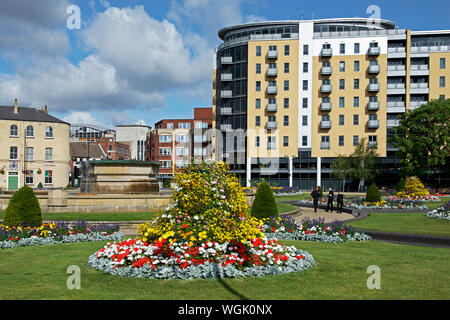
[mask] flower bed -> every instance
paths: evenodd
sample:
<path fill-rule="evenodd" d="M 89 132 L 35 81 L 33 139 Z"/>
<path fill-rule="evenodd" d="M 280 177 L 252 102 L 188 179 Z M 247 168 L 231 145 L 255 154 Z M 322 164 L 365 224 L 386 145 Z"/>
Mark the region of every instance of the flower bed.
<path fill-rule="evenodd" d="M 85 221 L 78 221 L 73 227 L 64 222 L 59 222 L 45 223 L 38 227 L 30 227 L 26 226 L 20 227 L 11 227 L 4 225 L 0 225 L 0 248 L 12 248 L 22 246 L 29 246 L 76 242 L 95 241 L 108 241 L 121 239 L 123 235 L 119 230 L 119 225 L 101 224 L 92 226 L 88 226 Z"/>
<path fill-rule="evenodd" d="M 118 243 L 114 242 L 109 243 L 103 248 L 89 257 L 88 266 L 106 273 L 122 276 L 153 278 L 176 278 L 183 279 L 229 277 L 258 276 L 295 272 L 312 267 L 315 263 L 313 257 L 307 252 L 291 246 L 283 246 L 275 240 L 257 238 L 242 242 L 232 242 L 219 243 L 212 241 L 206 241 L 199 245 L 190 246 L 188 242 L 170 242 L 165 239 L 155 241 L 151 243 L 145 242 L 139 239 L 129 239 Z"/>
<path fill-rule="evenodd" d="M 369 240 L 372 238 L 365 234 L 353 231 L 354 229 L 341 223 L 337 222 L 330 225 L 325 225 L 324 220 L 319 219 L 313 221 L 305 220 L 300 224 L 296 223 L 293 218 L 287 217 L 272 217 L 266 220 L 262 228 L 262 230 L 268 238 L 274 238 L 282 240 L 300 240 L 335 243 L 340 243 L 348 241 L 362 241 Z"/>
<path fill-rule="evenodd" d="M 426 216 L 430 218 L 444 220 L 450 220 L 450 201 L 449 201 L 442 207 L 440 207 L 427 213 Z"/>
<path fill-rule="evenodd" d="M 395 195 L 386 197 L 387 202 L 388 201 L 407 201 L 428 202 L 438 202 L 442 199 L 440 199 L 440 194 L 431 194 L 425 195 L 417 194 L 411 194 L 399 192 Z"/>
<path fill-rule="evenodd" d="M 387 201 L 383 200 L 374 203 L 370 202 L 366 202 L 361 199 L 360 201 L 344 201 L 343 206 L 344 208 L 357 209 L 373 209 L 388 210 L 392 209 L 401 210 L 424 210 L 429 209 L 420 201 L 415 201 L 403 200 L 403 199 Z M 297 202 L 301 206 L 313 206 L 313 200 L 301 200 Z M 320 200 L 318 205 L 327 205 L 327 200 Z"/>

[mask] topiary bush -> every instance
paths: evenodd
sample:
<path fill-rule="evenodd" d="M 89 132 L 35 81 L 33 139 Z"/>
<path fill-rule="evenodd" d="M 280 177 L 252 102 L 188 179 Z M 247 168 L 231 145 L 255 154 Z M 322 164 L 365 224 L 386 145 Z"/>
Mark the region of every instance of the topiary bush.
<path fill-rule="evenodd" d="M 423 195 L 428 195 L 429 193 L 427 189 L 426 190 L 420 179 L 416 176 L 411 176 L 413 177 L 407 177 L 406 181 L 405 182 L 405 186 L 403 191 L 407 194 L 410 194 L 418 196 Z"/>
<path fill-rule="evenodd" d="M 40 208 L 39 203 L 32 189 L 28 186 L 24 186 L 14 193 L 10 200 L 7 208 L 5 212 L 4 224 L 8 226 L 17 226 L 28 225 L 33 227 L 37 227 L 42 225 L 42 217 Z"/>
<path fill-rule="evenodd" d="M 259 184 L 255 197 L 251 211 L 252 216 L 260 219 L 269 217 L 274 216 L 278 216 L 278 209 L 276 201 L 270 186 L 267 182 L 264 181 Z"/>
<path fill-rule="evenodd" d="M 398 192 L 402 192 L 404 190 L 406 182 L 404 178 L 402 177 L 401 177 L 396 186 L 397 193 Z"/>
<path fill-rule="evenodd" d="M 366 196 L 366 201 L 369 202 L 377 202 L 381 201 L 381 195 L 378 188 L 375 183 L 372 183 L 369 187 Z"/>

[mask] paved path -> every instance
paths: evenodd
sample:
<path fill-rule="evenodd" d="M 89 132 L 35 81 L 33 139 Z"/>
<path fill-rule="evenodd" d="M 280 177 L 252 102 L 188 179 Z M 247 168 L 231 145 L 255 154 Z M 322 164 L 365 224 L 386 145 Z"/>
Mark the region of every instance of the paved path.
<path fill-rule="evenodd" d="M 305 219 L 311 220 L 318 219 L 324 219 L 324 223 L 330 223 L 336 221 L 345 221 L 350 220 L 356 218 L 352 214 L 346 213 L 340 213 L 340 214 L 335 211 L 331 212 L 327 212 L 322 209 L 317 209 L 317 212 L 314 212 L 314 208 L 304 207 L 297 207 L 301 210 L 297 214 L 293 215 L 293 217 L 297 223 L 301 223 Z"/>

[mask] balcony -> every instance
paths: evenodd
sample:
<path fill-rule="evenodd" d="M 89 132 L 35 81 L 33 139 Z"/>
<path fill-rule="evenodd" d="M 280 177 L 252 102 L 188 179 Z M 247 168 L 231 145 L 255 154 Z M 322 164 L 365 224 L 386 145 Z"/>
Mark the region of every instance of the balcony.
<path fill-rule="evenodd" d="M 321 70 L 321 75 L 326 76 L 328 76 L 332 74 L 332 67 L 322 67 Z"/>
<path fill-rule="evenodd" d="M 410 93 L 413 94 L 428 94 L 429 92 L 429 90 L 428 83 L 424 82 L 422 83 L 411 83 L 410 86 Z"/>
<path fill-rule="evenodd" d="M 425 101 L 411 101 L 410 104 L 410 109 L 413 110 L 422 106 L 423 105 L 427 104 L 429 102 Z"/>
<path fill-rule="evenodd" d="M 267 94 L 277 94 L 277 86 L 268 86 L 267 89 Z"/>
<path fill-rule="evenodd" d="M 378 74 L 380 71 L 380 66 L 378 65 L 370 65 L 369 68 L 368 73 L 371 74 Z"/>
<path fill-rule="evenodd" d="M 321 111 L 331 111 L 332 107 L 332 106 L 331 102 L 322 102 L 320 107 Z"/>
<path fill-rule="evenodd" d="M 387 75 L 390 76 L 405 76 L 406 74 L 406 70 L 405 65 L 388 65 L 388 70 Z"/>
<path fill-rule="evenodd" d="M 275 103 L 269 103 L 268 105 L 267 103 L 266 111 L 269 112 L 276 112 L 277 110 L 277 104 Z"/>
<path fill-rule="evenodd" d="M 375 129 L 379 128 L 380 122 L 379 120 L 368 120 L 368 124 L 367 125 L 369 129 Z"/>
<path fill-rule="evenodd" d="M 410 72 L 412 76 L 419 75 L 429 75 L 429 69 L 428 65 L 422 64 L 412 64 L 411 67 Z"/>
<path fill-rule="evenodd" d="M 330 85 L 322 85 L 321 88 L 321 93 L 331 93 L 332 89 L 332 86 Z"/>
<path fill-rule="evenodd" d="M 272 130 L 277 129 L 277 122 L 275 121 L 268 121 L 266 127 L 268 130 Z"/>
<path fill-rule="evenodd" d="M 404 47 L 388 47 L 388 58 L 405 58 L 406 56 L 406 48 Z"/>
<path fill-rule="evenodd" d="M 267 72 L 267 76 L 270 77 L 276 77 L 277 75 L 277 68 L 268 68 Z"/>
<path fill-rule="evenodd" d="M 387 122 L 387 127 L 395 127 L 399 126 L 400 122 L 400 120 L 396 119 L 388 119 Z"/>
<path fill-rule="evenodd" d="M 321 145 L 321 149 L 330 149 L 330 142 L 323 142 L 322 140 Z"/>
<path fill-rule="evenodd" d="M 268 142 L 267 146 L 267 150 L 276 150 L 276 145 L 277 147 L 276 143 L 272 142 Z"/>
<path fill-rule="evenodd" d="M 224 107 L 220 109 L 221 116 L 222 115 L 231 115 L 232 113 L 232 108 L 230 107 Z"/>
<path fill-rule="evenodd" d="M 371 83 L 370 85 L 369 83 L 368 90 L 370 92 L 378 92 L 380 89 L 380 85 L 377 83 Z"/>
<path fill-rule="evenodd" d="M 220 130 L 226 131 L 228 130 L 232 130 L 232 125 L 230 124 L 221 124 L 220 126 Z"/>
<path fill-rule="evenodd" d="M 371 111 L 375 111 L 379 110 L 380 106 L 380 103 L 377 101 L 373 101 L 369 102 L 368 106 L 368 110 Z"/>
<path fill-rule="evenodd" d="M 230 90 L 221 90 L 221 98 L 232 98 L 232 91 Z"/>
<path fill-rule="evenodd" d="M 277 59 L 278 57 L 278 55 L 277 50 L 269 50 L 267 54 L 267 58 L 270 59 Z"/>
<path fill-rule="evenodd" d="M 405 94 L 406 90 L 405 89 L 405 84 L 403 83 L 388 83 L 387 86 L 387 94 Z"/>
<path fill-rule="evenodd" d="M 405 108 L 405 102 L 403 101 L 389 101 L 391 102 L 387 102 L 387 113 L 403 113 L 406 111 Z"/>
<path fill-rule="evenodd" d="M 222 73 L 221 76 L 221 81 L 232 81 L 233 79 L 232 74 L 230 73 Z"/>
<path fill-rule="evenodd" d="M 331 129 L 331 120 L 322 120 L 320 123 L 320 128 L 323 129 Z"/>
<path fill-rule="evenodd" d="M 381 51 L 381 48 L 379 47 L 370 47 L 368 51 L 368 55 L 373 56 L 375 56 L 380 55 Z"/>
<path fill-rule="evenodd" d="M 232 64 L 233 62 L 233 58 L 231 57 L 221 57 L 221 64 Z"/>
<path fill-rule="evenodd" d="M 322 48 L 321 52 L 321 56 L 324 57 L 331 57 L 332 55 L 332 49 L 330 48 Z"/>
<path fill-rule="evenodd" d="M 378 145 L 378 143 L 374 141 L 368 141 L 368 147 L 370 148 L 377 149 Z"/>

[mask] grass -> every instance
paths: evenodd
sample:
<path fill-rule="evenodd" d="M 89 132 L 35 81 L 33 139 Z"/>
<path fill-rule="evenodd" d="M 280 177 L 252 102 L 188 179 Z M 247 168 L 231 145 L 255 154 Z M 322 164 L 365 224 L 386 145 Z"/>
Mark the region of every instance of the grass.
<path fill-rule="evenodd" d="M 447 202 L 450 201 L 450 197 L 446 196 L 447 197 L 441 197 L 441 198 L 439 202 L 425 202 L 425 204 L 428 208 L 432 210 L 442 206 Z"/>
<path fill-rule="evenodd" d="M 367 218 L 349 223 L 349 224 L 358 229 L 376 231 L 425 235 L 446 236 L 450 237 L 450 221 L 441 220 L 428 218 L 424 212 L 416 213 L 372 213 Z"/>
<path fill-rule="evenodd" d="M 152 212 L 107 212 L 103 213 L 97 212 L 90 212 L 86 213 L 82 212 L 50 213 L 43 212 L 42 217 L 44 221 L 75 221 L 79 220 L 94 221 L 133 221 L 148 220 L 153 218 L 156 213 Z M 4 219 L 4 212 L 0 212 L 0 219 Z"/>
<path fill-rule="evenodd" d="M 403 245 L 373 241 L 338 244 L 332 244 L 298 241 L 284 241 L 285 244 L 293 245 L 311 252 L 318 266 L 296 273 L 273 276 L 215 280 L 167 280 L 124 278 L 113 276 L 86 267 L 88 256 L 102 247 L 104 243 L 98 242 L 54 245 L 34 247 L 25 247 L 0 250 L 0 300 L 11 299 L 134 299 L 192 299 L 196 300 L 235 299 L 244 298 L 261 300 L 282 299 L 444 299 L 450 299 L 450 287 L 442 284 L 449 283 L 450 249 Z M 67 290 L 66 283 L 69 276 L 66 272 L 69 265 L 78 265 L 81 270 L 81 290 Z M 369 290 L 366 286 L 368 277 L 367 266 L 376 265 L 381 268 L 381 290 Z"/>

